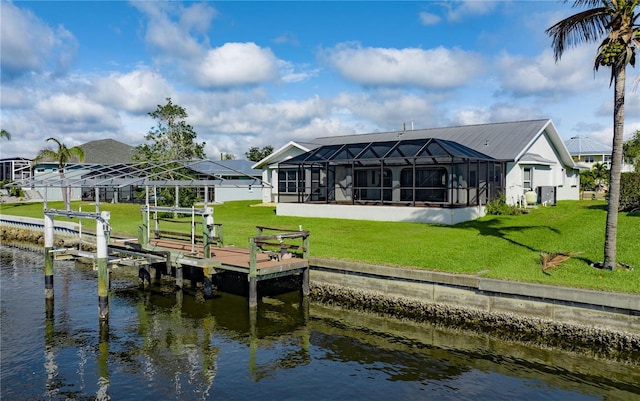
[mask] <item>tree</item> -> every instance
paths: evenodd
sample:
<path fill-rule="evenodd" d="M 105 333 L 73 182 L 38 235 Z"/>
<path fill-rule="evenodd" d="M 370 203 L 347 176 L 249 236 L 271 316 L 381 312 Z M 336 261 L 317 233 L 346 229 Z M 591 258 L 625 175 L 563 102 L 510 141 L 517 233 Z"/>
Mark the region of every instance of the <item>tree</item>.
<path fill-rule="evenodd" d="M 634 164 L 635 170 L 636 172 L 640 172 L 640 129 L 634 133 L 633 137 L 624 143 L 623 148 L 623 152 L 624 158 Z"/>
<path fill-rule="evenodd" d="M 67 164 L 75 158 L 80 162 L 84 161 L 84 152 L 83 148 L 77 146 L 69 148 L 64 144 L 55 138 L 51 137 L 46 139 L 46 142 L 53 142 L 57 145 L 57 150 L 47 148 L 40 150 L 37 156 L 32 162 L 32 169 L 40 162 L 49 160 L 57 162 L 61 183 L 64 183 L 65 179 L 65 169 Z M 66 210 L 70 210 L 71 187 L 67 187 L 61 188 L 62 195 Z"/>
<path fill-rule="evenodd" d="M 234 154 L 226 153 L 222 154 L 221 152 L 221 160 L 235 160 L 236 158 Z"/>
<path fill-rule="evenodd" d="M 273 146 L 267 145 L 261 149 L 255 146 L 250 148 L 245 154 L 248 160 L 252 161 L 257 162 L 263 159 L 273 153 Z"/>
<path fill-rule="evenodd" d="M 184 179 L 188 177 L 194 178 L 194 173 L 183 167 L 180 161 L 206 158 L 204 151 L 205 143 L 195 142 L 197 134 L 192 126 L 186 123 L 187 113 L 185 108 L 172 103 L 171 98 L 166 98 L 167 103 L 163 105 L 158 105 L 155 111 L 148 113 L 156 122 L 156 126 L 151 128 L 145 137 L 147 142 L 136 147 L 133 160 L 150 163 L 150 172 L 159 174 L 159 178 L 170 180 Z M 183 206 L 192 206 L 196 199 L 195 191 L 190 189 L 180 191 L 178 205 Z M 175 191 L 165 187 L 161 191 L 159 199 L 163 199 L 162 203 L 171 205 L 175 203 Z"/>
<path fill-rule="evenodd" d="M 141 161 L 174 161 L 183 160 L 202 159 L 206 158 L 204 151 L 205 142 L 199 143 L 195 142 L 197 134 L 191 125 L 187 124 L 185 120 L 188 116 L 185 109 L 178 105 L 173 104 L 170 98 L 166 98 L 168 104 L 164 105 L 158 105 L 155 111 L 148 113 L 151 117 L 157 121 L 157 125 L 150 130 L 145 137 L 147 143 L 137 146 L 134 160 Z"/>
<path fill-rule="evenodd" d="M 595 163 L 592 167 L 591 173 L 594 180 L 596 191 L 604 189 L 606 185 L 610 180 L 610 171 L 606 164 L 602 163 Z"/>
<path fill-rule="evenodd" d="M 595 59 L 594 67 L 596 71 L 602 66 L 611 68 L 610 85 L 614 83 L 613 135 L 612 158 L 605 235 L 603 268 L 613 269 L 617 266 L 616 257 L 616 244 L 620 189 L 621 170 L 623 151 L 624 107 L 625 101 L 626 65 L 635 66 L 635 54 L 640 45 L 640 28 L 637 10 L 638 0 L 574 0 L 573 7 L 594 7 L 580 12 L 560 21 L 546 30 L 551 37 L 556 62 L 560 60 L 566 46 L 573 46 L 584 43 L 600 42 Z"/>
<path fill-rule="evenodd" d="M 11 135 L 7 130 L 3 129 L 1 129 L 0 134 L 0 138 L 5 138 L 9 140 L 11 140 Z"/>

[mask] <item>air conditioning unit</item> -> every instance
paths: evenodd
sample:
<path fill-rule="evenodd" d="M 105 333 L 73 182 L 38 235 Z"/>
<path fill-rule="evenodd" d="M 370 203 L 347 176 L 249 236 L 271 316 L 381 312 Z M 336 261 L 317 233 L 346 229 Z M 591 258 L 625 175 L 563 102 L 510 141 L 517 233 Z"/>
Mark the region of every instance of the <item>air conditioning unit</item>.
<path fill-rule="evenodd" d="M 553 186 L 538 186 L 537 189 L 537 204 L 550 205 L 555 206 L 557 198 L 556 195 L 557 191 L 557 187 Z"/>

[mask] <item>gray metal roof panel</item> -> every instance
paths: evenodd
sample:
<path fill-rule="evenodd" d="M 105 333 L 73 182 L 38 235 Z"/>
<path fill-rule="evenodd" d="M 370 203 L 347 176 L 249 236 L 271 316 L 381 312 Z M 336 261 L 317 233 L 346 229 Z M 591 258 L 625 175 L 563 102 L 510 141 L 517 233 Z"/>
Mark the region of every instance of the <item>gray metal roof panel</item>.
<path fill-rule="evenodd" d="M 322 145 L 399 140 L 435 138 L 453 141 L 499 160 L 514 160 L 518 157 L 547 125 L 551 121 L 548 119 L 498 123 L 413 130 L 326 137 L 317 138 L 313 142 Z"/>
<path fill-rule="evenodd" d="M 578 135 L 580 136 L 573 137 L 565 142 L 565 144 L 570 154 L 575 155 L 593 155 L 610 154 L 612 153 L 612 149 L 611 145 L 606 145 L 592 139 L 588 137 Z"/>
<path fill-rule="evenodd" d="M 261 176 L 262 170 L 252 169 L 254 162 L 246 160 L 225 160 L 215 161 L 204 159 L 204 160 L 195 162 L 189 165 L 190 168 L 201 173 L 223 176 L 248 176 L 250 177 Z"/>

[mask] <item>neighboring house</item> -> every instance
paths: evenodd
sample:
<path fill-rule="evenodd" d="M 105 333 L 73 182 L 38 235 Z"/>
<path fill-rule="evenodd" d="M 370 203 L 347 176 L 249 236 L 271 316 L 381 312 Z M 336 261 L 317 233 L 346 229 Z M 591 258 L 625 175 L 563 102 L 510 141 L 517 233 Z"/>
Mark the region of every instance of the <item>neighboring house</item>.
<path fill-rule="evenodd" d="M 271 178 L 272 192 L 263 196 L 264 200 L 276 201 L 278 214 L 400 221 L 420 221 L 453 224 L 483 216 L 485 203 L 503 192 L 509 204 L 523 203 L 528 192 L 535 192 L 540 203 L 553 204 L 558 200 L 579 198 L 579 173 L 573 161 L 551 120 L 538 120 L 403 131 L 317 138 L 308 144 L 289 143 L 253 166 L 264 169 L 263 178 Z"/>
<path fill-rule="evenodd" d="M 285 161 L 316 148 L 320 145 L 309 143 L 295 142 L 291 141 L 273 152 L 268 156 L 253 165 L 251 168 L 262 171 L 262 180 L 265 184 L 262 189 L 262 199 L 263 203 L 274 203 L 278 201 L 278 197 L 280 193 L 285 193 L 287 187 L 285 172 L 279 172 L 278 167 L 278 163 Z M 281 187 L 279 192 L 279 182 Z M 279 179 L 279 173 L 281 176 Z"/>
<path fill-rule="evenodd" d="M 578 135 L 567 140 L 565 144 L 573 159 L 577 166 L 582 169 L 591 170 L 595 164 L 600 163 L 606 165 L 609 169 L 611 165 L 612 150 L 612 146 L 603 144 L 586 136 Z M 630 161 L 624 160 L 622 166 L 622 172 L 634 172 L 634 166 Z"/>
<path fill-rule="evenodd" d="M 13 181 L 17 180 L 28 179 L 31 175 L 31 160 L 26 158 L 17 157 L 15 158 L 10 158 L 0 159 L 0 181 Z"/>
<path fill-rule="evenodd" d="M 134 147 L 112 139 L 102 139 L 80 145 L 84 153 L 84 159 L 81 163 L 77 160 L 72 160 L 65 172 L 65 179 L 69 182 L 77 181 L 105 165 L 110 164 L 130 164 L 135 150 Z M 37 182 L 50 179 L 54 179 L 59 175 L 57 162 L 44 160 L 33 167 L 33 180 Z M 101 188 L 100 199 L 104 201 L 128 201 L 134 198 L 134 188 L 111 189 Z M 79 186 L 71 186 L 71 200 L 90 200 L 95 199 L 95 192 L 90 188 Z M 62 191 L 59 185 L 41 188 L 36 188 L 41 194 L 43 198 L 49 201 L 62 201 Z M 94 178 L 108 178 L 105 174 Z"/>
<path fill-rule="evenodd" d="M 139 197 L 144 193 L 138 184 L 115 186 L 116 181 L 125 180 L 130 173 L 140 174 L 140 164 L 132 160 L 135 151 L 135 147 L 110 139 L 91 141 L 81 146 L 84 151 L 84 160 L 81 164 L 76 160 L 69 164 L 65 172 L 65 176 L 68 182 L 72 183 L 72 200 L 92 200 L 96 198 L 95 188 L 86 183 L 100 182 L 99 195 L 100 202 L 129 202 L 140 201 Z M 197 186 L 198 196 L 211 202 L 221 202 L 235 200 L 261 200 L 262 184 L 260 178 L 262 171 L 251 169 L 252 162 L 244 160 L 228 160 L 218 161 L 204 160 L 200 162 L 190 163 L 189 168 L 197 174 L 196 180 L 209 180 L 209 187 Z M 41 185 L 38 189 L 48 201 L 62 201 L 62 193 L 59 185 L 41 186 L 46 180 L 57 180 L 59 176 L 57 163 L 44 161 L 35 166 L 33 183 Z M 184 181 L 180 186 L 189 186 Z M 113 179 L 114 185 L 107 185 Z"/>
<path fill-rule="evenodd" d="M 262 183 L 261 178 L 262 170 L 257 170 L 252 168 L 253 162 L 246 160 L 225 160 L 215 161 L 207 160 L 200 163 L 195 164 L 189 167 L 199 174 L 197 178 L 207 180 L 219 180 L 218 184 L 213 186 L 207 193 L 206 198 L 212 202 L 221 202 L 239 200 L 260 200 L 262 197 Z M 205 200 L 204 188 L 199 188 L 199 196 Z"/>

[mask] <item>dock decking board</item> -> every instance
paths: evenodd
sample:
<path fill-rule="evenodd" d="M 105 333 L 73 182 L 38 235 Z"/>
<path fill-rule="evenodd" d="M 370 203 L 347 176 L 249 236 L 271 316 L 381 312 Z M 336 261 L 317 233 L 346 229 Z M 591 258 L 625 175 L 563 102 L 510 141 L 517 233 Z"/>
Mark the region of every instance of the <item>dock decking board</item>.
<path fill-rule="evenodd" d="M 217 260 L 221 263 L 220 270 L 229 270 L 249 274 L 250 266 L 250 249 L 232 246 L 225 246 L 223 247 L 211 247 L 211 253 L 210 257 Z M 258 276 L 279 275 L 289 272 L 293 274 L 308 267 L 308 261 L 301 258 L 295 258 L 276 260 L 271 259 L 268 253 L 257 252 L 256 257 L 256 267 Z M 192 251 L 192 245 L 179 240 L 161 239 L 151 239 L 149 243 L 150 250 L 163 251 L 173 251 L 182 252 L 185 257 L 204 258 L 203 247 L 201 244 L 195 244 Z M 128 240 L 122 244 L 132 246 L 138 246 L 137 240 Z"/>

